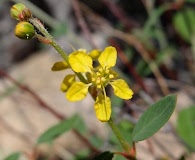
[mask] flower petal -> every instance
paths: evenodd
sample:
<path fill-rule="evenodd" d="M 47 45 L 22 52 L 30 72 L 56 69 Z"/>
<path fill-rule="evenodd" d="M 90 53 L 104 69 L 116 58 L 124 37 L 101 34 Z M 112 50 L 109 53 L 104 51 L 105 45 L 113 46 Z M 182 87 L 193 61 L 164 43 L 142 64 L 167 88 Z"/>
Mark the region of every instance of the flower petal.
<path fill-rule="evenodd" d="M 85 98 L 88 91 L 88 86 L 90 85 L 85 84 L 82 82 L 75 82 L 75 84 L 74 82 L 68 90 L 66 94 L 66 98 L 70 101 L 79 101 Z"/>
<path fill-rule="evenodd" d="M 93 61 L 97 60 L 101 52 L 102 51 L 95 49 L 96 50 L 92 50 L 88 55 L 93 59 Z"/>
<path fill-rule="evenodd" d="M 69 55 L 69 62 L 72 68 L 75 72 L 89 72 L 91 70 L 92 66 L 92 58 L 85 53 L 86 52 L 81 51 L 77 51 L 72 53 Z"/>
<path fill-rule="evenodd" d="M 61 62 L 56 62 L 51 69 L 53 71 L 58 71 L 63 70 L 69 68 L 70 68 L 70 66 L 67 62 L 63 61 L 59 61 Z"/>
<path fill-rule="evenodd" d="M 126 99 L 127 100 L 132 98 L 133 92 L 129 87 L 126 82 L 122 79 L 117 79 L 119 80 L 116 80 L 112 82 L 110 82 L 110 83 L 114 90 L 114 94 L 119 97 L 123 99 Z"/>
<path fill-rule="evenodd" d="M 106 96 L 106 97 L 103 94 L 99 95 L 96 99 L 96 103 L 95 101 L 94 107 L 96 114 L 97 118 L 101 121 L 103 122 L 107 122 L 110 119 L 111 115 L 111 103 L 110 98 Z"/>
<path fill-rule="evenodd" d="M 117 54 L 117 52 L 115 48 L 111 46 L 107 47 L 105 49 L 100 55 L 98 59 L 99 62 L 102 67 L 106 67 L 109 68 L 115 66 L 116 62 Z"/>
<path fill-rule="evenodd" d="M 70 74 L 66 76 L 61 84 L 61 91 L 66 92 L 75 81 L 75 75 L 74 74 Z"/>

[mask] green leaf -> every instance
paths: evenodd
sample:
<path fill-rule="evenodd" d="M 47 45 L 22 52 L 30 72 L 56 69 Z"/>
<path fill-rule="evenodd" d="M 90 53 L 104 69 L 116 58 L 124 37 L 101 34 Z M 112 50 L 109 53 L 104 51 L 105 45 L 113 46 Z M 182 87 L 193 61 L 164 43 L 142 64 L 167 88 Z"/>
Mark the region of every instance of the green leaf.
<path fill-rule="evenodd" d="M 176 103 L 176 95 L 170 95 L 163 98 L 149 107 L 143 114 L 138 121 L 133 131 L 133 140 L 134 142 L 141 141 L 148 138 L 158 131 L 168 120 L 171 116 L 174 110 Z"/>
<path fill-rule="evenodd" d="M 167 6 L 165 5 L 160 6 L 162 7 L 155 8 L 151 10 L 150 11 L 149 17 L 144 25 L 144 30 L 143 28 L 142 36 L 146 36 L 147 34 L 147 36 L 151 33 L 149 32 L 153 29 L 153 25 L 154 27 L 158 22 L 160 18 L 161 15 L 167 10 Z"/>
<path fill-rule="evenodd" d="M 39 137 L 37 142 L 38 144 L 47 142 L 48 143 L 54 140 L 58 137 L 64 133 L 68 131 L 74 127 L 78 125 L 76 124 L 79 123 L 80 119 L 77 115 L 72 116 L 71 118 L 64 120 L 53 126 L 47 130 Z"/>
<path fill-rule="evenodd" d="M 20 156 L 20 153 L 18 152 L 14 153 L 13 153 L 5 158 L 4 160 L 19 160 Z"/>
<path fill-rule="evenodd" d="M 102 138 L 103 137 L 99 137 L 96 135 L 92 135 L 94 136 L 89 137 L 89 139 L 91 143 L 92 144 L 97 148 L 101 148 L 101 147 L 104 143 L 104 142 Z"/>
<path fill-rule="evenodd" d="M 87 131 L 87 128 L 83 119 L 81 116 L 77 115 L 77 119 L 75 123 L 74 124 L 73 128 L 75 129 L 80 133 L 84 135 Z"/>
<path fill-rule="evenodd" d="M 108 152 L 110 151 L 106 151 L 104 152 L 92 159 L 93 160 L 112 160 L 114 156 L 114 153 Z"/>
<path fill-rule="evenodd" d="M 188 8 L 184 10 L 177 13 L 174 17 L 174 24 L 175 28 L 179 34 L 180 34 L 182 38 L 188 42 L 191 42 L 191 40 L 195 33 L 195 21 L 194 16 L 195 18 L 195 13 L 194 9 Z"/>
<path fill-rule="evenodd" d="M 184 109 L 181 111 L 180 111 L 178 115 L 177 124 L 176 128 L 177 132 L 183 141 L 187 144 L 188 148 L 195 151 L 195 106 L 191 106 L 191 107 Z"/>
<path fill-rule="evenodd" d="M 77 152 L 74 156 L 74 160 L 84 160 L 89 159 L 89 157 L 90 153 L 91 153 L 89 149 L 88 148 L 86 149 L 82 149 Z"/>
<path fill-rule="evenodd" d="M 155 59 L 153 60 L 153 64 L 154 62 L 156 66 L 160 66 L 163 63 L 167 63 L 165 62 L 173 57 L 173 53 L 176 53 L 176 51 L 173 47 L 169 45 L 168 47 L 164 48 L 159 51 L 159 54 L 157 54 Z M 152 73 L 151 69 L 146 62 L 142 59 L 140 59 L 138 63 L 137 65 L 136 63 L 136 69 L 140 75 L 141 75 L 145 77 Z"/>

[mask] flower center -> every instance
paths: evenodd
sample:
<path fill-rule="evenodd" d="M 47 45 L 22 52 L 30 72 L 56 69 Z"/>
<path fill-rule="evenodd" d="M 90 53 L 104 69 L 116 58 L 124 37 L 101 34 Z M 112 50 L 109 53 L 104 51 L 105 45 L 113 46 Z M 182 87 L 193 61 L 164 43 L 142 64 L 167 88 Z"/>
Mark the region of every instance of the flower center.
<path fill-rule="evenodd" d="M 106 86 L 111 80 L 112 78 L 113 80 L 114 76 L 110 71 L 110 70 L 106 68 L 102 68 L 102 67 L 92 73 L 92 81 L 93 85 L 97 87 L 99 89 L 104 88 L 102 87 L 106 87 Z"/>

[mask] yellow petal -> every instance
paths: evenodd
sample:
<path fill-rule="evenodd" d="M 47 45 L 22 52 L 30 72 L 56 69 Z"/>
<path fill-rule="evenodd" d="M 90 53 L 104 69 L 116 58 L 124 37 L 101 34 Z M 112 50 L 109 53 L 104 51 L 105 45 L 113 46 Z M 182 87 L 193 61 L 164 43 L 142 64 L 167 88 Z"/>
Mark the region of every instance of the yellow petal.
<path fill-rule="evenodd" d="M 110 83 L 114 90 L 114 94 L 119 97 L 123 99 L 131 99 L 133 94 L 133 92 L 129 87 L 126 82 L 122 79 L 118 79 L 118 80 L 113 81 L 115 82 L 110 82 Z"/>
<path fill-rule="evenodd" d="M 102 51 L 95 49 L 96 50 L 92 50 L 88 55 L 92 58 L 93 61 L 97 60 L 101 52 Z"/>
<path fill-rule="evenodd" d="M 109 68 L 115 66 L 116 62 L 117 54 L 117 52 L 115 48 L 111 46 L 107 47 L 105 49 L 100 55 L 98 59 L 99 62 L 102 67 L 106 67 Z"/>
<path fill-rule="evenodd" d="M 107 122 L 110 119 L 111 115 L 111 103 L 110 98 L 101 94 L 102 95 L 99 95 L 96 99 L 96 103 L 95 101 L 94 107 L 96 114 L 97 118 L 101 121 L 103 122 Z"/>
<path fill-rule="evenodd" d="M 75 84 L 74 82 L 68 90 L 66 94 L 66 98 L 70 101 L 79 101 L 85 98 L 88 91 L 88 85 L 83 83 L 84 82 L 75 82 Z"/>
<path fill-rule="evenodd" d="M 70 74 L 66 76 L 63 81 L 61 85 L 61 91 L 66 92 L 75 81 L 75 75 L 71 74 Z"/>
<path fill-rule="evenodd" d="M 61 62 L 56 62 L 51 69 L 53 71 L 58 71 L 63 70 L 71 67 L 69 65 L 68 63 L 64 61 L 59 61 Z"/>
<path fill-rule="evenodd" d="M 89 72 L 91 70 L 92 66 L 92 58 L 89 56 L 84 52 L 80 51 L 78 51 L 71 53 L 69 56 L 69 62 L 72 68 L 75 72 Z"/>

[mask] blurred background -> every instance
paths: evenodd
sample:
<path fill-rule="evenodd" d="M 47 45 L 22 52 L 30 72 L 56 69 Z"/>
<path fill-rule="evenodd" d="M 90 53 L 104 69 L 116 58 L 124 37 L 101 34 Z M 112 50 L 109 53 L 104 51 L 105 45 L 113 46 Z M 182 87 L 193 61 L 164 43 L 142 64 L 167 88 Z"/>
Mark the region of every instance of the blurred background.
<path fill-rule="evenodd" d="M 14 29 L 17 22 L 10 17 L 9 10 L 14 3 L 23 3 L 32 11 L 34 16 L 39 18 L 51 34 L 67 53 L 73 52 L 70 43 L 75 49 L 84 48 L 89 51 L 95 48 L 102 50 L 109 45 L 116 47 L 118 54 L 117 65 L 115 69 L 128 83 L 134 92 L 134 97 L 128 101 L 122 101 L 112 95 L 112 91 L 107 90 L 112 97 L 113 111 L 116 121 L 127 136 L 140 115 L 153 103 L 163 97 L 170 94 L 177 94 L 177 105 L 174 113 L 169 121 L 159 132 L 149 139 L 137 144 L 137 155 L 139 160 L 170 160 L 195 159 L 195 66 L 195 0 L 81 0 L 0 0 L 0 103 L 0 159 L 12 153 L 19 151 L 23 153 L 22 159 L 29 159 L 36 156 L 36 160 L 46 158 L 52 160 L 69 160 L 76 159 L 74 155 L 79 155 L 82 149 L 86 149 L 90 146 L 71 131 L 58 138 L 52 144 L 36 146 L 36 140 L 44 131 L 61 120 L 76 113 L 81 116 L 88 130 L 87 134 L 92 144 L 101 150 L 116 149 L 118 145 L 107 125 L 98 121 L 95 116 L 93 106 L 93 101 L 90 96 L 78 103 L 70 103 L 64 98 L 64 93 L 60 92 L 60 86 L 66 72 L 51 72 L 52 64 L 62 59 L 51 46 L 43 44 L 36 39 L 28 40 L 21 40 L 14 36 Z"/>

